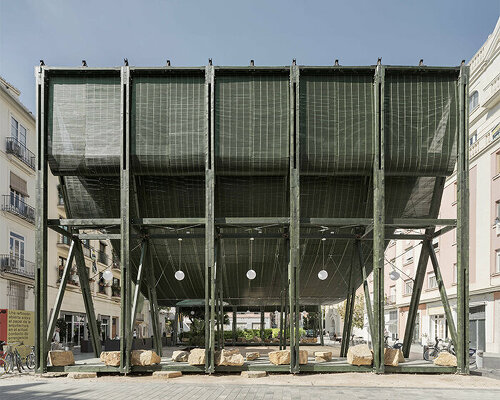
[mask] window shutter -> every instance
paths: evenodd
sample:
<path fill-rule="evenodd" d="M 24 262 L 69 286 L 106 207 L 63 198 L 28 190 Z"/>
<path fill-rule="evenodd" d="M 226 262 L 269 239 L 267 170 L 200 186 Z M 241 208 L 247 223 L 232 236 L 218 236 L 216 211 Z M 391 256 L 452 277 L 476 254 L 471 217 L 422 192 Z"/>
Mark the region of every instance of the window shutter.
<path fill-rule="evenodd" d="M 29 197 L 27 189 L 27 182 L 15 174 L 11 171 L 10 174 L 10 187 L 14 190 L 22 194 L 27 197 Z"/>

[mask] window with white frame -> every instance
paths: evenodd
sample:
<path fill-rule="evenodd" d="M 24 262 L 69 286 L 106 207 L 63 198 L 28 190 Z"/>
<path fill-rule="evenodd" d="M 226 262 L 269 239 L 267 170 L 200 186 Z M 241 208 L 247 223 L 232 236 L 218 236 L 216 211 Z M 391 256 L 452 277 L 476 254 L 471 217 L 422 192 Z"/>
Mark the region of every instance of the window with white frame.
<path fill-rule="evenodd" d="M 428 276 L 428 289 L 432 289 L 437 288 L 437 282 L 436 277 L 434 273 L 430 273 Z"/>
<path fill-rule="evenodd" d="M 389 300 L 390 304 L 395 304 L 396 302 L 396 286 L 391 286 L 390 289 L 389 296 Z"/>
<path fill-rule="evenodd" d="M 404 294 L 407 295 L 411 295 L 413 290 L 413 281 L 411 280 L 408 280 L 404 281 Z"/>
<path fill-rule="evenodd" d="M 496 262 L 495 271 L 496 273 L 500 273 L 500 249 L 497 249 L 496 252 Z"/>
<path fill-rule="evenodd" d="M 405 264 L 413 261 L 413 256 L 414 250 L 415 249 L 411 248 L 407 250 L 406 250 L 404 254 L 404 260 Z"/>
<path fill-rule="evenodd" d="M 26 140 L 27 132 L 26 128 L 22 125 L 13 117 L 11 117 L 11 137 L 15 139 L 21 144 L 26 147 Z"/>
<path fill-rule="evenodd" d="M 24 261 L 25 246 L 24 237 L 13 232 L 10 232 L 10 238 L 9 247 L 11 262 L 16 269 L 20 268 L 24 268 L 25 260 Z"/>
<path fill-rule="evenodd" d="M 471 136 L 470 134 L 469 141 L 469 145 L 473 145 L 477 140 L 477 129 L 476 131 L 474 131 Z"/>
<path fill-rule="evenodd" d="M 469 97 L 469 111 L 472 112 L 479 104 L 478 97 L 479 99 L 478 91 L 474 91 Z"/>

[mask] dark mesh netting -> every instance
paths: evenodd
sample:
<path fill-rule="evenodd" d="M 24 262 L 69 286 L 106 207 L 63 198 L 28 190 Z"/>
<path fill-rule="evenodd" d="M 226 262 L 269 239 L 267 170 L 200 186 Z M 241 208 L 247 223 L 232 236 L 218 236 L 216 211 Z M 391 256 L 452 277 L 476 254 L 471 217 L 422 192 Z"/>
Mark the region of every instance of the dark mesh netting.
<path fill-rule="evenodd" d="M 131 178 L 130 189 L 131 218 L 204 218 L 206 210 L 205 158 L 208 147 L 209 126 L 214 138 L 215 198 L 214 209 L 216 221 L 226 218 L 290 217 L 290 179 L 291 131 L 295 127 L 299 140 L 300 199 L 300 218 L 372 218 L 375 109 L 374 67 L 337 68 L 301 67 L 297 86 L 290 84 L 290 68 L 215 68 L 214 82 L 206 82 L 205 68 L 131 68 L 130 93 Z M 432 198 L 441 199 L 443 177 L 452 173 L 456 160 L 458 114 L 457 69 L 402 69 L 387 66 L 382 99 L 385 160 L 385 205 L 387 218 L 437 218 L 438 209 L 431 210 Z M 52 71 L 48 79 L 48 155 L 52 173 L 62 176 L 68 200 L 67 213 L 70 218 L 120 218 L 120 174 L 122 107 L 122 88 L 119 69 L 84 71 Z M 231 305 L 250 306 L 279 304 L 281 289 L 287 280 L 286 227 L 271 223 L 263 226 L 226 224 L 219 227 L 220 245 L 216 268 L 222 282 L 224 301 Z M 139 264 L 141 236 L 146 230 L 150 237 L 149 264 L 153 266 L 160 305 L 173 305 L 184 299 L 203 299 L 205 295 L 205 231 L 202 223 L 189 226 L 166 226 L 134 227 L 131 245 L 132 275 Z M 301 227 L 299 288 L 301 304 L 325 304 L 345 298 L 349 279 L 361 285 L 361 272 L 352 241 L 340 236 L 359 232 L 356 226 L 327 227 L 308 224 Z M 362 241 L 363 256 L 369 272 L 372 268 L 371 241 Z M 174 280 L 174 272 L 184 270 L 185 278 L 182 282 Z M 296 105 L 298 125 L 291 121 L 291 108 Z M 322 268 L 328 271 L 328 278 L 322 282 L 317 275 Z M 253 280 L 247 279 L 246 272 L 253 268 L 258 276 Z M 112 240 L 115 250 L 119 253 L 120 241 Z M 119 233 L 119 227 L 109 227 L 108 232 Z M 209 99 L 213 100 L 213 112 L 209 114 Z"/>

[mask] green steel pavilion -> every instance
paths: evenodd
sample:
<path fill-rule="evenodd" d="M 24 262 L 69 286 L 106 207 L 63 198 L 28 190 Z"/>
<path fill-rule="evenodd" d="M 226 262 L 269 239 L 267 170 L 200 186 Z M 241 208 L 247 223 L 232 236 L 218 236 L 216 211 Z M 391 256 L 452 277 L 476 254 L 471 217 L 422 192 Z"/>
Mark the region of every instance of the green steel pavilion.
<path fill-rule="evenodd" d="M 36 273 L 36 345 L 38 373 L 61 370 L 131 373 L 139 371 L 176 370 L 211 373 L 226 371 L 259 370 L 299 373 L 344 371 L 469 373 L 468 301 L 468 75 L 468 67 L 390 66 L 378 64 L 370 66 L 298 66 L 294 60 L 290 66 L 215 67 L 210 60 L 206 67 L 137 67 L 89 68 L 36 67 L 38 156 L 37 160 Z M 82 250 L 82 239 L 109 240 L 121 260 L 120 367 L 99 365 L 47 366 L 47 356 L 73 259 L 77 265 L 95 357 L 99 357 L 101 346 Z M 384 251 L 390 240 L 420 240 L 422 244 L 405 333 L 403 352 L 408 357 L 428 259 L 432 261 L 451 337 L 457 353 L 457 367 L 439 367 L 429 363 L 404 363 L 397 367 L 384 366 Z M 162 349 L 158 319 L 159 308 L 197 303 L 205 312 L 205 366 L 166 362 L 148 367 L 131 365 L 132 331 L 140 292 L 151 302 L 154 350 L 161 355 Z M 280 311 L 280 348 L 291 350 L 290 366 L 250 361 L 241 366 L 216 366 L 215 352 L 224 347 L 223 331 L 215 327 L 225 311 Z M 347 304 L 340 358 L 328 362 L 299 365 L 299 313 L 346 299 Z M 353 366 L 346 361 L 352 324 L 355 291 L 362 286 L 373 346 L 374 366 Z M 454 321 L 432 245 L 433 238 L 457 228 L 457 317 Z M 72 242 L 55 305 L 47 304 L 47 242 L 48 228 L 69 237 Z M 48 219 L 48 169 L 58 177 L 66 205 L 67 219 Z M 457 169 L 457 219 L 437 219 L 445 181 Z M 366 278 L 373 272 L 373 296 Z"/>

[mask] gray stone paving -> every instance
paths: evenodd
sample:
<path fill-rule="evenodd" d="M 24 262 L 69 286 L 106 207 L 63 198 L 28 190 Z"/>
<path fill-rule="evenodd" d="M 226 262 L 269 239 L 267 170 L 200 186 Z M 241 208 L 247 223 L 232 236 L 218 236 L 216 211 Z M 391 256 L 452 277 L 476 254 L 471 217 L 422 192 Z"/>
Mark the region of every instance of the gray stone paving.
<path fill-rule="evenodd" d="M 43 381 L 24 381 L 20 379 L 4 379 L 0 381 L 0 399 L 16 400 L 21 399 L 76 399 L 100 399 L 104 400 L 125 399 L 167 399 L 196 400 L 222 399 L 226 400 L 239 399 L 251 400 L 306 399 L 320 400 L 325 399 L 440 399 L 500 399 L 500 389 L 477 389 L 411 388 L 397 387 L 397 381 L 394 388 L 384 387 L 353 387 L 270 385 L 256 383 L 251 385 L 211 384 L 191 384 L 170 382 L 109 381 L 97 379 L 86 381 L 72 381 L 62 378 L 54 378 Z"/>

